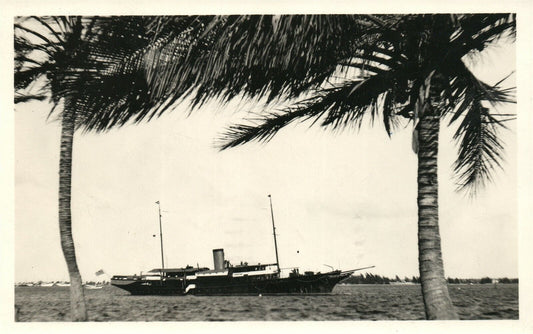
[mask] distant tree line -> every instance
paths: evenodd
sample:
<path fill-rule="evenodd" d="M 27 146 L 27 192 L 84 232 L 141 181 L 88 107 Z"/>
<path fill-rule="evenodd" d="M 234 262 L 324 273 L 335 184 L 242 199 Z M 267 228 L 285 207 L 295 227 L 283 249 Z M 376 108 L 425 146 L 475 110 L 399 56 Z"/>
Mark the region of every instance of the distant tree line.
<path fill-rule="evenodd" d="M 420 278 L 416 276 L 400 278 L 397 274 L 393 279 L 386 276 L 376 275 L 369 273 L 364 273 L 366 274 L 353 275 L 342 281 L 342 283 L 349 284 L 379 284 L 412 283 L 420 283 Z M 494 283 L 505 284 L 509 284 L 518 283 L 518 278 L 509 278 L 505 277 L 496 279 L 488 277 L 478 278 L 454 278 L 448 277 L 447 280 L 448 284 L 490 284 Z"/>
<path fill-rule="evenodd" d="M 394 282 L 405 283 L 420 283 L 420 278 L 414 276 L 411 278 L 405 277 L 404 279 L 400 279 L 396 274 L 396 277 L 392 279 L 388 277 L 379 275 L 375 275 L 370 273 L 364 273 L 366 274 L 353 275 L 343 281 L 342 283 L 351 284 L 389 284 Z"/>
<path fill-rule="evenodd" d="M 505 284 L 518 283 L 518 278 L 507 278 L 507 277 L 495 279 L 487 277 L 484 277 L 478 280 L 476 279 L 468 280 L 473 282 L 471 283 L 478 283 L 482 284 L 495 283 Z M 458 284 L 456 283 L 462 284 L 464 280 L 460 279 L 452 279 L 448 278 L 448 282 L 450 282 L 450 280 L 454 280 L 454 282 L 452 283 Z M 469 283 L 471 282 L 466 282 Z"/>

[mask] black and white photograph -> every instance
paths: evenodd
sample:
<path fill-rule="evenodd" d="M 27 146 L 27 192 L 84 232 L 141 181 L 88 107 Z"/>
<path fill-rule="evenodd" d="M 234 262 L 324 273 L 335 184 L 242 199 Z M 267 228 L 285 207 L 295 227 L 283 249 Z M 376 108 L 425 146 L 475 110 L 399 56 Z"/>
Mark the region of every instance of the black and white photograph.
<path fill-rule="evenodd" d="M 365 7 L 344 1 L 338 11 L 328 5 L 295 7 L 283 2 L 267 8 L 233 1 L 228 9 L 219 2 L 184 2 L 153 10 L 119 1 L 109 7 L 37 6 L 10 3 L 1 31 L 7 50 L 3 51 L 2 120 L 2 251 L 2 294 L 12 296 L 2 302 L 2 326 L 18 332 L 37 332 L 36 323 L 65 332 L 75 322 L 105 322 L 115 333 L 161 330 L 209 332 L 219 330 L 268 332 L 272 328 L 283 331 L 354 330 L 417 332 L 417 324 L 443 332 L 449 330 L 529 333 L 533 328 L 527 312 L 532 311 L 528 241 L 531 236 L 531 59 L 531 5 L 518 2 L 485 8 L 471 6 L 447 7 Z"/>

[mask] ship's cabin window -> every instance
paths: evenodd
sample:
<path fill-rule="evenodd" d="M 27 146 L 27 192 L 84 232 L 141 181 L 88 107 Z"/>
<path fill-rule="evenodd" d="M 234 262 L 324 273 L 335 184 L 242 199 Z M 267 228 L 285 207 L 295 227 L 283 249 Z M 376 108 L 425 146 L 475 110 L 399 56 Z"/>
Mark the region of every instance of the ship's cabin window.
<path fill-rule="evenodd" d="M 166 272 L 165 275 L 165 277 L 172 278 L 179 278 L 184 276 L 185 274 L 185 272 Z"/>

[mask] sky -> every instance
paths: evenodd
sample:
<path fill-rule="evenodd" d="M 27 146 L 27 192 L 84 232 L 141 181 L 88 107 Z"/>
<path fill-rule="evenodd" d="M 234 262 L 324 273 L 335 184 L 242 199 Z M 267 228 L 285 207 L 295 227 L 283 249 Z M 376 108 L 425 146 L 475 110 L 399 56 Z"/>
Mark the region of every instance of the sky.
<path fill-rule="evenodd" d="M 102 134 L 76 134 L 74 144 L 72 198 L 73 231 L 79 267 L 84 280 L 95 280 L 95 271 L 103 269 L 106 275 L 140 273 L 161 266 L 157 201 L 161 202 L 165 267 L 202 266 L 213 267 L 212 249 L 223 248 L 229 262 L 275 263 L 268 193 L 272 195 L 281 267 L 325 272 L 331 266 L 345 270 L 375 265 L 370 272 L 391 277 L 418 276 L 416 182 L 416 156 L 411 149 L 412 124 L 405 124 L 389 139 L 380 124 L 365 123 L 360 131 L 347 130 L 335 133 L 303 124 L 284 129 L 268 144 L 251 144 L 221 152 L 214 147 L 215 140 L 228 125 L 238 121 L 250 111 L 262 111 L 257 104 L 235 101 L 225 106 L 212 102 L 188 116 L 185 106 L 179 106 L 152 122 L 113 130 Z M 440 224 L 445 274 L 451 277 L 518 277 L 517 168 L 516 126 L 513 121 L 501 135 L 505 143 L 506 155 L 503 170 L 495 170 L 494 180 L 473 199 L 456 192 L 451 165 L 457 155 L 451 129 L 443 129 L 440 138 L 439 167 Z M 15 139 L 15 222 L 14 241 L 16 282 L 69 280 L 60 246 L 57 212 L 58 171 L 60 124 L 46 119 L 50 104 L 38 102 L 17 105 L 14 119 Z M 483 80 L 493 84 L 516 69 L 514 44 L 503 44 L 490 50 L 473 69 Z M 501 113 L 515 113 L 515 104 L 498 108 Z M 505 84 L 516 85 L 513 74 Z"/>

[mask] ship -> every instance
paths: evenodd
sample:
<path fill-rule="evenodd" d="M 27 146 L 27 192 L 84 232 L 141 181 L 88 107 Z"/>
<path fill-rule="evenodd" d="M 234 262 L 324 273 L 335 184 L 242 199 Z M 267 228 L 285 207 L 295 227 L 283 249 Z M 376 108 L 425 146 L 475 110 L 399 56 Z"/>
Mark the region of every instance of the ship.
<path fill-rule="evenodd" d="M 331 293 L 336 284 L 352 275 L 355 271 L 372 268 L 372 266 L 343 271 L 333 269 L 325 273 L 308 271 L 300 273 L 298 268 L 289 268 L 288 275 L 283 276 L 279 264 L 273 209 L 271 196 L 269 194 L 276 259 L 276 263 L 262 264 L 249 264 L 245 262 L 234 266 L 224 258 L 224 248 L 212 249 L 214 269 L 189 265 L 183 268 L 164 268 L 163 248 L 161 222 L 161 211 L 159 206 L 159 214 L 162 262 L 162 267 L 137 275 L 113 275 L 110 281 L 113 286 L 127 291 L 133 295 L 259 295 L 296 294 L 324 294 Z"/>

